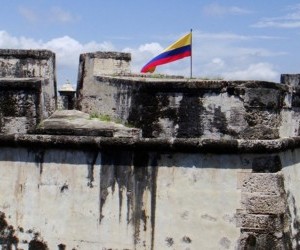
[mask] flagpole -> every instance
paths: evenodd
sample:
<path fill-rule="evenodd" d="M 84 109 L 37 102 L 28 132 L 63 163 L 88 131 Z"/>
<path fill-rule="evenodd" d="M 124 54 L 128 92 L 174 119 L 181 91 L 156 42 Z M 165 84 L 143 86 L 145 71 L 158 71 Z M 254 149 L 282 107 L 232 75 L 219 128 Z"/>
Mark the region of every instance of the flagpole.
<path fill-rule="evenodd" d="M 191 51 L 190 64 L 190 78 L 192 78 L 192 29 L 190 30 L 191 34 Z"/>

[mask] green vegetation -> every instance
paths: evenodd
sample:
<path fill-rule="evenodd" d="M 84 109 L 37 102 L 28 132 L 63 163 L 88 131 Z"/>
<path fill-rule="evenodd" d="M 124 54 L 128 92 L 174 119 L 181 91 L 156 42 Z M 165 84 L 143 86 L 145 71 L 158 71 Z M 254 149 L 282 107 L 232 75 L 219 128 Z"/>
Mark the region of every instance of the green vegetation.
<path fill-rule="evenodd" d="M 93 113 L 92 115 L 91 113 L 89 119 L 92 120 L 90 119 L 95 119 L 105 122 L 113 122 L 117 124 L 122 124 L 127 127 L 132 128 L 133 128 L 135 127 L 131 124 L 127 122 L 124 123 L 120 118 L 113 118 L 106 114 L 101 114 Z"/>
<path fill-rule="evenodd" d="M 90 114 L 90 119 L 97 119 L 101 121 L 111 122 L 112 120 L 112 118 L 108 115 L 103 114 L 99 114 L 93 113 L 94 114 Z"/>

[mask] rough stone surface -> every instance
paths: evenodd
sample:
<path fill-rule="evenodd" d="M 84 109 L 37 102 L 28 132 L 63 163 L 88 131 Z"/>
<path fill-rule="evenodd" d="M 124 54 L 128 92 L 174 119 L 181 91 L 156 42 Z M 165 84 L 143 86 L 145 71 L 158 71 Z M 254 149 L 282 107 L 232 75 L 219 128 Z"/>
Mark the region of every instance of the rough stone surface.
<path fill-rule="evenodd" d="M 34 246 L 44 247 L 39 249 L 57 249 L 65 245 L 67 249 L 97 250 L 102 249 L 182 249 L 190 248 L 195 250 L 199 247 L 218 249 L 221 245 L 233 249 L 239 236 L 239 230 L 234 221 L 236 207 L 240 194 L 236 189 L 235 178 L 242 159 L 238 156 L 182 153 L 176 154 L 163 154 L 158 151 L 114 149 L 87 150 L 84 146 L 79 150 L 71 150 L 65 145 L 65 149 L 34 148 L 29 145 L 26 147 L 0 147 L 0 169 L 1 183 L 0 210 L 5 216 L 8 225 L 17 231 L 17 249 L 28 249 Z M 216 206 L 212 204 L 222 204 L 222 206 Z"/>
<path fill-rule="evenodd" d="M 0 79 L 0 133 L 8 134 L 17 133 L 27 133 L 28 130 L 34 129 L 37 124 L 41 121 L 42 117 L 41 106 L 42 106 L 41 97 L 41 80 L 31 79 L 19 79 L 15 80 L 9 79 Z"/>
<path fill-rule="evenodd" d="M 284 191 L 283 178 L 282 174 L 274 173 L 276 174 L 270 173 L 271 174 L 251 173 L 246 173 L 242 183 L 242 192 L 258 192 L 271 195 L 279 195 L 283 193 Z"/>
<path fill-rule="evenodd" d="M 270 195 L 247 193 L 243 193 L 242 196 L 242 205 L 249 213 L 266 214 L 281 214 L 285 212 L 286 210 L 286 203 L 284 199 L 279 195 Z"/>
<path fill-rule="evenodd" d="M 284 84 L 291 86 L 299 86 L 300 84 L 300 74 L 282 74 L 281 77 L 280 81 L 283 85 Z"/>
<path fill-rule="evenodd" d="M 237 214 L 237 226 L 243 228 L 241 229 L 255 230 L 266 233 L 273 233 L 277 231 L 281 231 L 282 229 L 282 224 L 283 216 L 274 215 L 266 214 L 249 214 L 239 213 L 241 214 Z"/>
<path fill-rule="evenodd" d="M 27 109 L 27 115 L 21 114 L 21 116 L 26 116 L 31 119 L 28 126 L 26 122 L 22 125 L 22 121 L 17 117 L 18 122 L 15 121 L 17 128 L 15 129 L 4 130 L 4 132 L 25 132 L 28 130 L 33 128 L 39 121 L 48 117 L 55 111 L 57 101 L 55 67 L 55 55 L 53 52 L 45 50 L 14 50 L 0 49 L 0 93 L 5 90 L 5 95 L 7 95 L 7 99 L 1 100 L 2 106 L 8 101 L 12 102 L 12 108 L 18 105 L 18 109 Z M 11 118 L 20 116 L 20 114 L 12 111 Z M 11 126 L 13 124 L 7 124 L 7 126 Z"/>
<path fill-rule="evenodd" d="M 152 249 L 300 249 L 299 195 L 300 101 L 299 75 L 282 75 L 281 84 L 261 81 L 204 81 L 172 77 L 157 79 L 140 75 L 131 75 L 129 65 L 131 58 L 128 53 L 102 52 L 81 54 L 77 91 L 79 108 L 87 113 L 74 110 L 56 112 L 51 116 L 56 99 L 55 68 L 54 53 L 46 51 L 0 50 L 0 64 L 2 68 L 0 84 L 0 149 L 0 249 L 60 249 Z M 130 127 L 112 122 L 98 120 L 102 117 L 114 121 L 120 121 Z M 38 129 L 33 129 L 39 121 Z"/>
<path fill-rule="evenodd" d="M 34 132 L 35 133 L 45 134 L 76 135 L 94 136 L 115 137 L 136 138 L 140 137 L 140 130 L 138 129 L 125 127 L 124 125 L 112 122 L 102 121 L 97 118 L 94 119 L 90 118 L 90 115 L 76 110 L 65 110 L 63 111 L 57 111 L 51 116 L 47 119 L 42 121 L 39 126 Z"/>
<path fill-rule="evenodd" d="M 184 79 L 161 79 L 124 76 L 115 77 L 102 74 L 95 75 L 91 70 L 94 64 L 92 59 L 82 56 L 82 64 L 85 69 L 79 72 L 79 82 L 77 92 L 79 97 L 78 102 L 78 108 L 83 111 L 89 113 L 105 114 L 131 124 L 136 127 L 141 128 L 143 137 L 162 138 L 174 137 L 179 138 L 188 138 L 192 137 L 201 138 L 228 139 L 276 139 L 286 135 L 288 131 L 281 129 L 290 122 L 283 118 L 281 113 L 291 101 L 286 97 L 291 95 L 286 85 L 260 81 L 207 81 Z M 297 134 L 291 127 L 289 136 Z M 295 121 L 291 126 L 296 127 L 300 125 Z"/>

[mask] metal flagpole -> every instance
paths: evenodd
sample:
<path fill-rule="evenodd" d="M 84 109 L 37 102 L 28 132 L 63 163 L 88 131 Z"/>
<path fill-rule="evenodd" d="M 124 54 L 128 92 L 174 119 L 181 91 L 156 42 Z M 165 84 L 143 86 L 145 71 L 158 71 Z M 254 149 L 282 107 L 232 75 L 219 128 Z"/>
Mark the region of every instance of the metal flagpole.
<path fill-rule="evenodd" d="M 190 30 L 191 34 L 191 51 L 190 64 L 190 78 L 192 78 L 192 29 Z"/>

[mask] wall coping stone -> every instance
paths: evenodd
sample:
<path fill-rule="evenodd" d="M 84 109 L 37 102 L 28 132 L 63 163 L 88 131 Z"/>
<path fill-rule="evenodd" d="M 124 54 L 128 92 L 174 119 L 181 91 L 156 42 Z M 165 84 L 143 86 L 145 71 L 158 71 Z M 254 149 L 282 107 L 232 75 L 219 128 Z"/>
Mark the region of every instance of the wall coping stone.
<path fill-rule="evenodd" d="M 12 134 L 8 135 L 0 135 L 0 147 L 31 147 L 42 149 L 53 148 L 83 150 L 98 150 L 113 149 L 141 151 L 179 152 L 190 153 L 202 153 L 225 154 L 256 153 L 256 154 L 273 153 L 277 153 L 283 151 L 300 147 L 300 137 L 287 138 L 272 140 L 229 140 L 205 139 L 189 138 L 185 139 L 179 138 L 160 139 L 154 138 L 112 138 L 102 137 L 80 136 L 56 135 L 21 134 L 20 134 Z"/>
<path fill-rule="evenodd" d="M 287 85 L 279 83 L 265 81 L 247 80 L 236 80 L 232 81 L 218 80 L 203 80 L 199 79 L 179 78 L 156 78 L 152 77 L 146 78 L 147 77 L 125 76 L 95 76 L 95 80 L 99 82 L 107 82 L 113 85 L 126 85 L 140 90 L 155 91 L 159 90 L 170 91 L 174 90 L 178 91 L 183 90 L 197 90 L 201 91 L 206 90 L 206 91 L 223 90 L 230 88 L 262 88 L 277 89 L 283 91 L 290 91 Z"/>
<path fill-rule="evenodd" d="M 40 78 L 0 78 L 0 90 L 9 89 L 9 90 L 22 89 L 26 89 L 30 90 L 32 89 L 39 90 L 41 89 L 42 81 L 44 79 Z"/>
<path fill-rule="evenodd" d="M 84 57 L 94 58 L 105 59 L 124 60 L 127 61 L 131 61 L 131 55 L 130 53 L 118 52 L 109 51 L 105 52 L 101 51 L 95 51 L 97 52 L 87 53 L 80 54 L 80 60 L 83 60 Z"/>
<path fill-rule="evenodd" d="M 27 58 L 44 59 L 48 59 L 52 57 L 56 58 L 55 57 L 55 53 L 51 51 L 47 50 L 34 50 L 16 49 L 0 49 L 0 58 L 6 57 L 11 58 L 22 58 L 29 59 Z"/>

